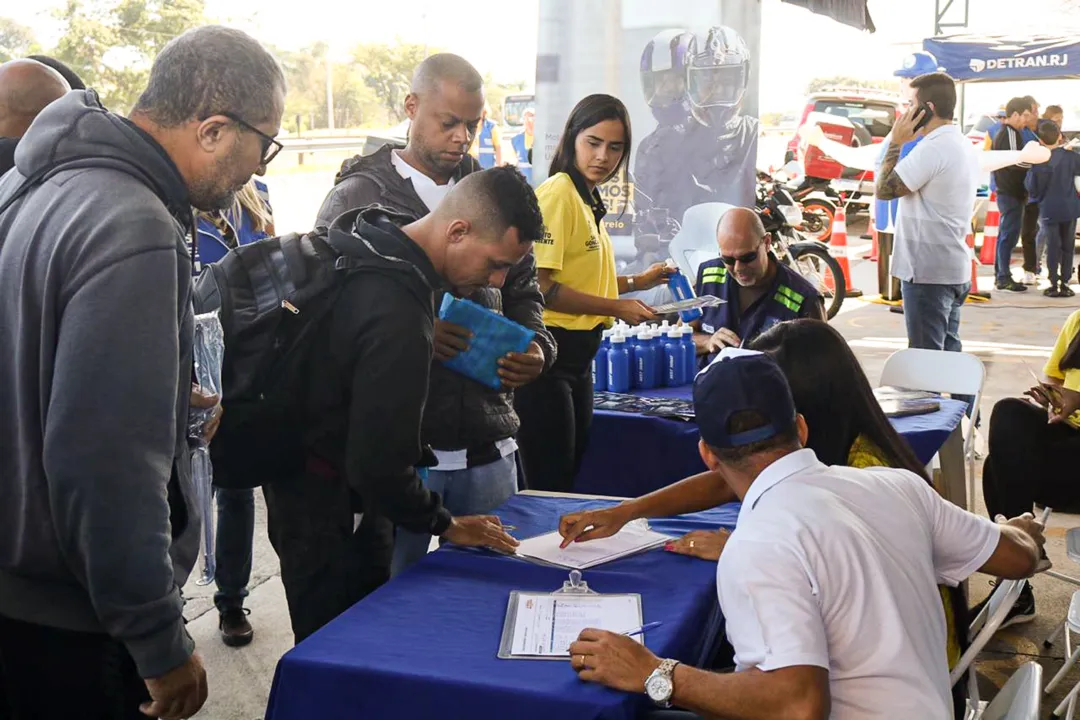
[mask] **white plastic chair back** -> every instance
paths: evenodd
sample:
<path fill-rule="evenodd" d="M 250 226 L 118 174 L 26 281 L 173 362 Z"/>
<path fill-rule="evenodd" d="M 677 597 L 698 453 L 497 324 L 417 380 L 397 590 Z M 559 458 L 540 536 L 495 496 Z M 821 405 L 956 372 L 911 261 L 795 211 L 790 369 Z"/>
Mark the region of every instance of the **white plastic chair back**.
<path fill-rule="evenodd" d="M 1042 681 L 1042 667 L 1032 660 L 1018 668 L 982 713 L 980 720 L 1039 720 L 1041 715 Z"/>
<path fill-rule="evenodd" d="M 1069 529 L 1066 534 L 1066 543 L 1067 555 L 1071 561 L 1080 564 L 1080 527 Z"/>
<path fill-rule="evenodd" d="M 975 659 L 1001 626 L 1026 584 L 1027 580 L 1000 580 L 990 599 L 972 622 L 968 632 L 972 642 L 968 649 L 964 652 L 955 668 L 950 672 L 950 685 L 955 685 L 969 669 L 969 705 L 977 708 L 979 699 L 974 664 Z"/>
<path fill-rule="evenodd" d="M 717 227 L 724 214 L 735 206 L 726 203 L 710 202 L 692 206 L 687 209 L 681 219 L 681 228 L 669 244 L 669 252 L 672 259 L 692 285 L 696 280 L 699 267 L 704 261 L 717 258 L 719 254 L 716 237 Z"/>
<path fill-rule="evenodd" d="M 909 348 L 894 352 L 886 361 L 879 384 L 914 390 L 974 396 L 974 417 L 978 416 L 985 380 L 985 367 L 979 358 L 968 353 Z M 974 444 L 975 432 L 971 429 L 964 440 L 964 454 L 968 464 L 967 491 L 969 505 L 973 502 L 975 491 Z"/>

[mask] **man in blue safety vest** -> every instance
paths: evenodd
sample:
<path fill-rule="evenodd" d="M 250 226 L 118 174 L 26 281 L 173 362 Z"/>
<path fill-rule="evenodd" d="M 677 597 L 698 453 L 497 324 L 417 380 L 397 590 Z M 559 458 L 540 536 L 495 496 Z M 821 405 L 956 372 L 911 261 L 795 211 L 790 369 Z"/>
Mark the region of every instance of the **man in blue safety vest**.
<path fill-rule="evenodd" d="M 796 272 L 781 263 L 771 251 L 771 236 L 765 231 L 759 216 L 750 208 L 734 208 L 724 214 L 717 228 L 717 241 L 720 251 L 720 258 L 702 263 L 698 271 L 696 290 L 698 295 L 712 295 L 724 301 L 720 305 L 703 309 L 703 318 L 694 323 L 694 341 L 699 356 L 705 356 L 707 364 L 725 347 L 740 347 L 777 323 L 802 318 L 826 319 L 821 295 L 814 286 Z"/>
<path fill-rule="evenodd" d="M 482 116 L 476 132 L 476 138 L 469 152 L 478 162 L 481 168 L 486 169 L 503 165 L 502 153 L 501 133 L 497 123 L 490 118 L 491 112 L 489 106 L 485 103 Z"/>

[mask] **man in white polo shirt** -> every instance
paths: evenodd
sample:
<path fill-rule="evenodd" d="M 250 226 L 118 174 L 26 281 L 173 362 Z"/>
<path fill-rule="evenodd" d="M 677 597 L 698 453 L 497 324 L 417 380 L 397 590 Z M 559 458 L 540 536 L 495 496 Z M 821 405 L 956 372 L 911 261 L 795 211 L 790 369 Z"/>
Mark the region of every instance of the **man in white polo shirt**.
<path fill-rule="evenodd" d="M 890 142 L 876 180 L 876 199 L 883 200 L 899 199 L 891 271 L 901 282 L 909 347 L 961 352 L 959 333 L 960 310 L 970 290 L 972 254 L 965 241 L 969 234 L 980 173 L 978 156 L 953 120 L 957 94 L 954 81 L 947 74 L 936 72 L 919 76 L 910 82 L 914 96 L 912 106 L 893 126 Z M 903 146 L 921 136 L 921 141 L 901 160 Z"/>
<path fill-rule="evenodd" d="M 719 471 L 744 504 L 718 565 L 717 584 L 728 636 L 735 650 L 736 674 L 717 674 L 658 659 L 633 639 L 587 629 L 570 649 L 573 665 L 581 678 L 626 691 L 645 691 L 658 706 L 673 704 L 713 718 L 834 718 L 894 717 L 945 720 L 953 716 L 946 652 L 946 624 L 936 584 L 956 585 L 977 570 L 1008 578 L 1026 577 L 1035 572 L 1043 539 L 1040 525 L 1029 515 L 998 525 L 942 500 L 922 479 L 907 471 L 882 468 L 860 469 L 824 466 L 804 444 L 808 433 L 804 418 L 796 413 L 787 381 L 773 359 L 752 351 L 728 348 L 695 380 L 694 401 L 701 432 L 700 452 L 709 468 Z"/>

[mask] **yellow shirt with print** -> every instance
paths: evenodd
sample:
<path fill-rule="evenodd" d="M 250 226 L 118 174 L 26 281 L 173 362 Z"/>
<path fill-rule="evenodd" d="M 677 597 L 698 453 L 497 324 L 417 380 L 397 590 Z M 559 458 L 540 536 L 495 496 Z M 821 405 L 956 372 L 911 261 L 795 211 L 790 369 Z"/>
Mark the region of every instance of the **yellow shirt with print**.
<path fill-rule="evenodd" d="M 570 176 L 565 173 L 558 173 L 544 182 L 535 192 L 542 212 L 546 229 L 544 238 L 533 245 L 537 268 L 551 270 L 554 281 L 579 292 L 608 299 L 618 298 L 618 282 L 611 240 L 602 223 L 597 227 L 591 207 L 583 200 Z M 544 313 L 544 325 L 570 330 L 590 330 L 601 324 L 612 326 L 612 318 L 607 316 L 565 314 L 547 308 Z"/>
<path fill-rule="evenodd" d="M 1060 363 L 1069 346 L 1080 332 L 1080 310 L 1076 310 L 1066 321 L 1058 337 L 1050 357 L 1044 368 L 1045 376 L 1063 381 L 1063 386 L 1068 390 L 1080 391 L 1080 369 L 1072 368 L 1064 370 L 1060 369 Z M 1080 428 L 1080 412 L 1076 412 L 1068 421 L 1073 427 Z"/>
<path fill-rule="evenodd" d="M 953 669 L 958 663 L 961 656 L 961 651 L 951 597 L 952 593 L 960 591 L 945 585 L 938 585 L 941 598 L 947 626 L 947 637 L 946 650 L 949 670 Z M 889 467 L 888 463 L 884 460 L 882 451 L 871 440 L 860 434 L 850 448 L 847 460 L 847 465 L 854 468 L 863 469 L 871 467 Z"/>

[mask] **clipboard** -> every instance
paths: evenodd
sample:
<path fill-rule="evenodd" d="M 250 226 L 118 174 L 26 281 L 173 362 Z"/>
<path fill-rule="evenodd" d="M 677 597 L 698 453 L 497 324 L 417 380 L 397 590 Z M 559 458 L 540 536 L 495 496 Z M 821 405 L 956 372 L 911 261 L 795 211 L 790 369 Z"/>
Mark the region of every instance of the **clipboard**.
<path fill-rule="evenodd" d="M 586 627 L 598 627 L 616 632 L 628 632 L 643 625 L 640 593 L 600 594 L 588 588 L 579 571 L 573 570 L 561 589 L 551 593 L 524 591 L 511 591 L 508 603 L 497 658 L 509 660 L 544 660 L 567 661 L 571 659 L 569 652 L 562 653 L 553 643 L 569 644 L 565 638 L 575 638 Z M 591 619 L 578 621 L 577 614 L 589 615 L 588 607 L 595 604 L 595 612 L 599 613 L 602 606 L 618 609 L 617 616 L 610 619 L 617 625 L 628 625 L 628 627 L 608 627 Z M 532 631 L 538 623 L 533 620 L 550 621 L 550 628 L 544 625 L 543 632 L 550 630 L 550 635 L 543 634 L 536 637 L 522 637 L 518 631 Z M 522 612 L 530 601 L 534 603 L 531 617 L 526 620 Z M 564 602 L 565 614 L 556 632 L 560 602 Z M 549 650 L 532 652 L 540 644 L 547 644 Z M 634 639 L 644 644 L 643 634 Z M 547 612 L 550 605 L 550 618 Z"/>

